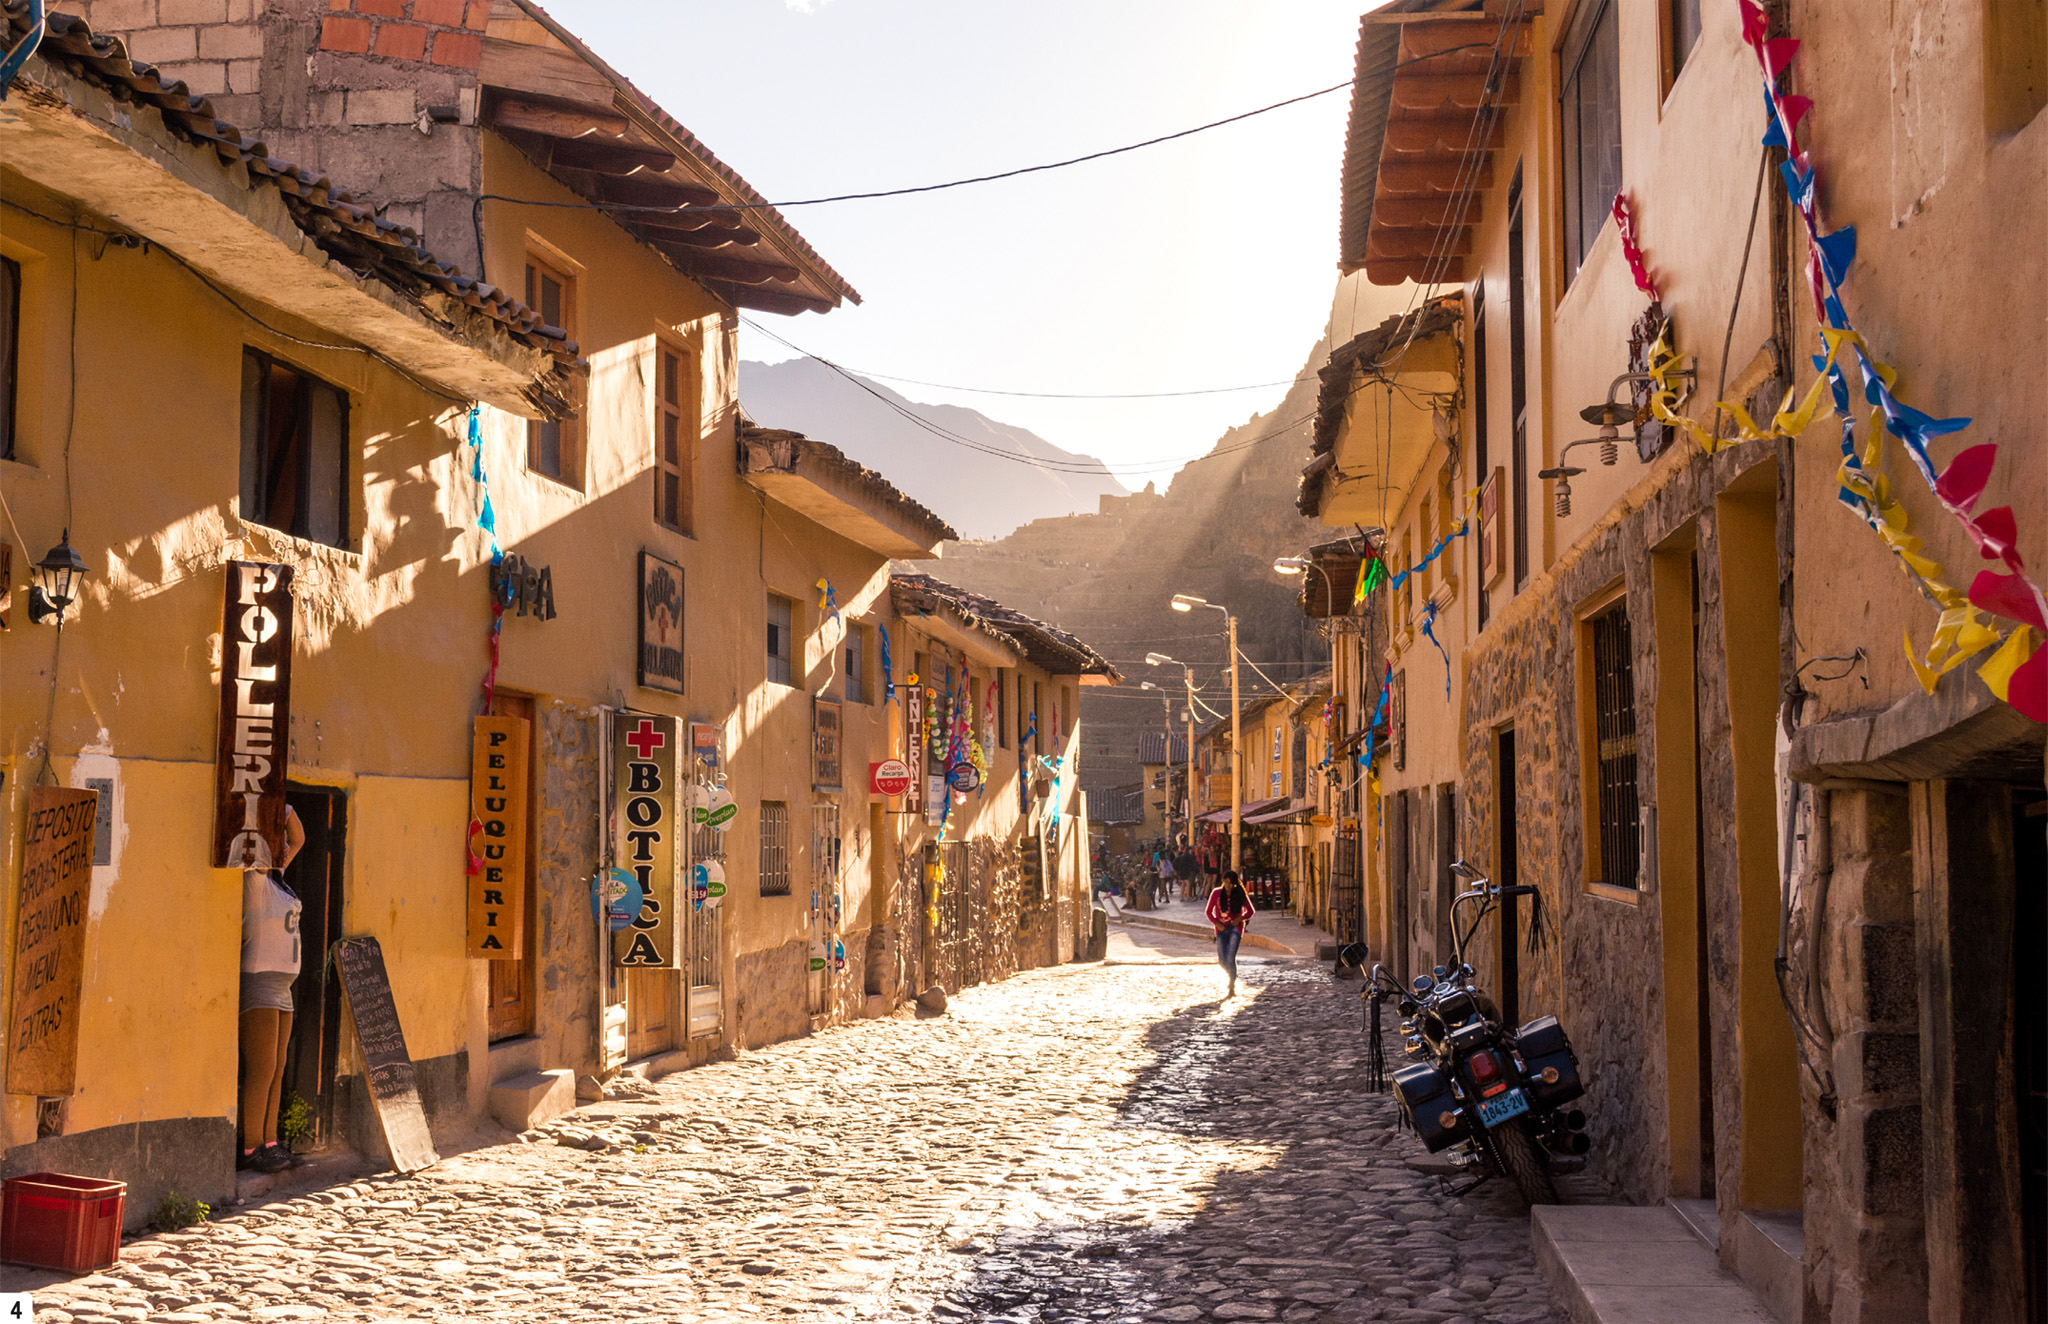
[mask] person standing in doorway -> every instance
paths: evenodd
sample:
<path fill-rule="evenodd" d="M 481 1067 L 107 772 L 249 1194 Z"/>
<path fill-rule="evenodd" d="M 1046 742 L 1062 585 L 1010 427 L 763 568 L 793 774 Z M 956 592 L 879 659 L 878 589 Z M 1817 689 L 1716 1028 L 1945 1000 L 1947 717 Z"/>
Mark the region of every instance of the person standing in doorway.
<path fill-rule="evenodd" d="M 1226 998 L 1234 996 L 1237 979 L 1236 959 L 1245 928 L 1254 912 L 1251 900 L 1240 882 L 1236 870 L 1224 870 L 1220 884 L 1209 896 L 1205 915 L 1214 928 L 1219 963 L 1228 974 L 1229 982 Z"/>
<path fill-rule="evenodd" d="M 282 1086 L 294 1012 L 293 985 L 301 966 L 301 899 L 282 880 L 283 872 L 305 843 L 305 832 L 295 812 L 287 807 L 284 856 L 275 869 L 251 869 L 244 872 L 244 910 L 241 951 L 239 1124 L 240 1140 L 236 1169 L 274 1173 L 303 1163 L 277 1142 Z"/>

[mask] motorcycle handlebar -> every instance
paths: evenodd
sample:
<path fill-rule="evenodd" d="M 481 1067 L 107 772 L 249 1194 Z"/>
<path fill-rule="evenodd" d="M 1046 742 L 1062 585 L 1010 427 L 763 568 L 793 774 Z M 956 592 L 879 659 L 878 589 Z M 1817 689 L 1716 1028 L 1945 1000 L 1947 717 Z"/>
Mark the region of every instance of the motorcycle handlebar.
<path fill-rule="evenodd" d="M 1515 896 L 1534 895 L 1540 890 L 1536 885 L 1513 885 L 1499 889 L 1498 896 Z"/>

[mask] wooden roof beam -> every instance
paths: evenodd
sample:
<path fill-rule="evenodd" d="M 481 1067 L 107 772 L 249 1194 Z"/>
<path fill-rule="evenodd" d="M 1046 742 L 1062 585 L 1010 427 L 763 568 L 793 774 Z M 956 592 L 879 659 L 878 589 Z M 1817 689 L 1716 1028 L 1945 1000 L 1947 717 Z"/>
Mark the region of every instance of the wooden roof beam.
<path fill-rule="evenodd" d="M 1464 54 L 1476 43 L 1495 44 L 1499 26 L 1478 32 L 1468 23 L 1414 23 L 1401 26 L 1399 58 L 1404 64 L 1454 54 Z M 1516 24 L 1501 53 L 1509 59 L 1524 57 L 1530 53 L 1531 31 L 1527 20 Z"/>
<path fill-rule="evenodd" d="M 1394 79 L 1390 100 L 1391 109 L 1415 112 L 1437 112 L 1447 106 L 1466 111 L 1477 109 L 1484 102 L 1485 73 L 1443 74 L 1402 73 Z M 1519 78 L 1517 73 L 1511 72 L 1502 78 L 1500 90 L 1493 103 L 1498 106 L 1511 106 L 1519 104 Z"/>
<path fill-rule="evenodd" d="M 1396 153 L 1415 153 L 1428 152 L 1441 147 L 1454 154 L 1460 153 L 1470 147 L 1491 151 L 1505 146 L 1505 124 L 1499 115 L 1492 116 L 1483 133 L 1476 129 L 1479 116 L 1475 113 L 1462 116 L 1444 116 L 1390 117 L 1385 129 L 1384 150 Z"/>
<path fill-rule="evenodd" d="M 1369 237 L 1367 257 L 1368 264 L 1383 260 L 1433 260 L 1448 256 L 1460 258 L 1470 256 L 1473 250 L 1472 230 L 1468 227 L 1457 229 L 1447 243 L 1438 232 L 1420 230 L 1402 231 L 1384 231 L 1375 226 Z"/>
<path fill-rule="evenodd" d="M 745 286 L 796 282 L 803 275 L 797 268 L 763 259 L 712 253 L 663 241 L 649 241 L 688 274 L 726 283 Z"/>
<path fill-rule="evenodd" d="M 759 234 L 744 222 L 750 219 L 750 214 L 737 208 L 717 207 L 668 213 L 641 213 L 630 218 L 630 225 L 653 232 L 652 238 L 668 238 L 710 230 Z"/>
<path fill-rule="evenodd" d="M 1475 181 L 1470 171 L 1460 171 L 1460 163 L 1454 160 L 1415 164 L 1383 161 L 1378 176 L 1378 193 L 1380 197 L 1397 196 L 1450 195 L 1462 184 L 1484 190 L 1492 187 L 1493 177 L 1491 156 L 1481 164 Z"/>
<path fill-rule="evenodd" d="M 712 206 L 724 201 L 713 189 L 663 176 L 645 173 L 630 175 L 610 175 L 558 165 L 551 172 L 576 191 L 597 202 L 629 206 L 677 207 L 686 206 Z"/>
<path fill-rule="evenodd" d="M 708 227 L 686 231 L 643 226 L 627 217 L 628 228 L 647 231 L 642 237 L 653 243 L 675 245 L 702 250 L 736 247 L 750 247 L 758 244 L 761 237 L 757 231 L 744 228 L 729 229 Z"/>
<path fill-rule="evenodd" d="M 624 138 L 631 126 L 629 120 L 613 111 L 611 107 L 565 102 L 549 102 L 506 96 L 492 99 L 486 113 L 486 123 L 492 126 L 556 138 L 575 139 L 592 136 L 604 139 Z"/>
<path fill-rule="evenodd" d="M 1405 198 L 1380 197 L 1375 200 L 1372 227 L 1375 232 L 1383 228 L 1393 230 L 1434 229 L 1449 221 L 1453 199 L 1445 197 Z M 1481 212 L 1480 199 L 1468 198 L 1457 221 L 1461 224 L 1471 224 L 1477 221 Z"/>
<path fill-rule="evenodd" d="M 672 168 L 677 160 L 672 153 L 656 148 L 593 138 L 549 139 L 549 155 L 551 167 L 583 170 L 605 175 L 625 176 L 644 171 L 659 175 Z"/>
<path fill-rule="evenodd" d="M 1433 282 L 1455 284 L 1463 283 L 1467 279 L 1465 258 L 1453 257 L 1441 264 L 1422 260 L 1391 259 L 1387 260 L 1368 260 L 1365 267 L 1369 281 L 1376 285 L 1396 285 L 1408 280 L 1424 283 Z"/>

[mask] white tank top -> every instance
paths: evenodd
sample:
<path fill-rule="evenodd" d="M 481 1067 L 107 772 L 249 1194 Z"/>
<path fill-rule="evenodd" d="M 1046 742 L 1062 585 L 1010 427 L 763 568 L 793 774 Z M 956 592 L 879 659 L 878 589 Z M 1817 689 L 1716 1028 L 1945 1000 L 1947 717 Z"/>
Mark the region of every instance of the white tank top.
<path fill-rule="evenodd" d="M 303 906 L 300 898 L 261 870 L 249 870 L 244 873 L 244 907 L 240 969 L 244 972 L 280 972 L 296 974 L 301 966 L 300 926 Z"/>

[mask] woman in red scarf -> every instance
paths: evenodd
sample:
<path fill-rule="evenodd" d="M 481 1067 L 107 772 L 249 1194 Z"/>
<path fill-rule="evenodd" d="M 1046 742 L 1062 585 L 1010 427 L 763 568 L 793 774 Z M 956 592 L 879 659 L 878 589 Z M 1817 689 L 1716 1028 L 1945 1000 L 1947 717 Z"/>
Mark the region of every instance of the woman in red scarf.
<path fill-rule="evenodd" d="M 1229 975 L 1229 985 L 1226 997 L 1234 996 L 1237 977 L 1236 958 L 1245 928 L 1254 912 L 1250 897 L 1242 886 L 1236 870 L 1226 870 L 1222 876 L 1222 882 L 1209 896 L 1205 915 L 1214 928 L 1219 962 Z"/>

